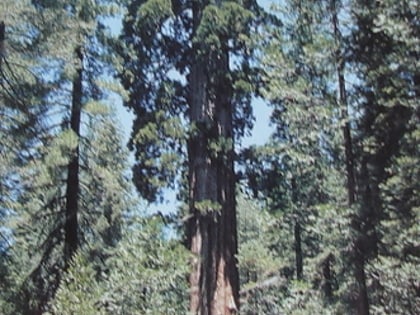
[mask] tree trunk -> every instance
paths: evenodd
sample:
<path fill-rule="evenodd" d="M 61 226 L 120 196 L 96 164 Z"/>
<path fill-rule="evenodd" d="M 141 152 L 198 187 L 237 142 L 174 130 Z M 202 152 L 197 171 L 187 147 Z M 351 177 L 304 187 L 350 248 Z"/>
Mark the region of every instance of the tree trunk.
<path fill-rule="evenodd" d="M 224 79 L 229 70 L 229 62 L 227 46 L 218 52 L 211 52 L 204 57 L 198 55 L 198 46 L 193 47 L 196 54 L 189 77 L 190 91 L 190 121 L 196 130 L 191 136 L 188 143 L 189 165 L 189 205 L 192 216 L 187 225 L 187 234 L 189 246 L 193 254 L 192 268 L 190 276 L 190 310 L 192 314 L 205 315 L 228 315 L 237 313 L 239 306 L 239 279 L 235 256 L 237 251 L 235 189 L 235 183 L 233 161 L 233 119 L 231 99 L 231 84 Z M 199 26 L 203 4 L 196 0 L 193 4 L 194 30 Z M 210 144 L 222 139 L 227 145 L 216 151 L 210 148 Z M 215 63 L 210 67 L 209 60 Z"/>
<path fill-rule="evenodd" d="M 324 279 L 323 290 L 326 298 L 329 303 L 333 300 L 333 281 L 334 283 L 333 274 L 331 268 L 331 266 L 334 260 L 334 256 L 330 253 L 324 260 L 322 264 L 322 272 Z"/>
<path fill-rule="evenodd" d="M 295 249 L 296 269 L 296 276 L 298 280 L 302 280 L 303 278 L 303 257 L 301 239 L 301 228 L 300 224 L 296 218 L 295 223 L 294 229 Z"/>
<path fill-rule="evenodd" d="M 369 302 L 366 284 L 365 264 L 365 260 L 363 251 L 360 247 L 362 246 L 355 246 L 354 251 L 354 274 L 356 282 L 356 295 L 355 308 L 358 315 L 369 315 L 370 311 L 369 310 Z"/>
<path fill-rule="evenodd" d="M 64 230 L 65 234 L 64 253 L 65 269 L 67 269 L 72 258 L 78 247 L 78 217 L 79 185 L 79 144 L 78 144 L 71 158 L 68 168 L 66 192 L 66 205 Z M 79 64 L 77 70 L 76 75 L 73 81 L 71 116 L 70 119 L 70 126 L 73 132 L 80 136 L 81 109 L 82 107 L 82 90 L 83 58 L 83 54 L 80 47 L 76 50 L 77 60 Z"/>
<path fill-rule="evenodd" d="M 300 220 L 300 215 L 298 211 L 295 211 L 294 216 L 294 243 L 295 257 L 296 277 L 299 281 L 303 279 L 303 260 L 301 229 L 302 230 L 299 220 Z M 297 186 L 295 178 L 292 178 L 291 182 L 292 196 L 292 201 L 294 206 L 297 207 L 298 205 Z"/>
<path fill-rule="evenodd" d="M 0 21 L 0 72 L 2 69 L 2 65 L 3 59 L 5 56 L 5 38 L 6 40 L 5 33 L 5 25 L 4 21 Z"/>
<path fill-rule="evenodd" d="M 375 151 L 367 150 L 362 152 L 361 165 L 361 169 L 358 178 L 359 197 L 360 207 L 358 215 L 353 218 L 352 223 L 352 228 L 358 233 L 354 246 L 355 279 L 358 290 L 356 304 L 358 315 L 368 315 L 370 311 L 366 281 L 366 275 L 365 266 L 367 261 L 377 256 L 379 252 L 380 233 L 376 230 L 384 214 L 381 196 L 381 185 L 387 178 L 386 168 L 389 163 L 398 150 L 403 136 L 406 130 L 407 123 L 411 115 L 411 111 L 405 107 L 396 105 L 390 109 L 389 108 L 383 123 L 388 129 L 378 130 L 378 126 L 374 126 L 376 132 L 387 133 L 387 137 L 383 140 Z M 365 137 L 369 136 L 373 133 L 371 121 L 379 115 L 378 105 L 373 102 L 367 105 L 371 112 L 365 115 L 367 118 L 365 124 Z"/>
<path fill-rule="evenodd" d="M 335 41 L 337 46 L 336 51 L 336 62 L 337 74 L 339 89 L 339 101 L 342 114 L 342 118 L 345 122 L 343 129 L 342 127 L 344 140 L 346 172 L 347 182 L 348 201 L 349 207 L 353 205 L 356 199 L 356 190 L 354 166 L 354 160 L 352 140 L 349 120 L 348 109 L 347 96 L 344 73 L 345 62 L 340 48 L 341 42 L 341 34 L 339 28 L 339 22 L 337 14 L 336 0 L 332 0 L 331 3 L 332 19 Z"/>
<path fill-rule="evenodd" d="M 345 122 L 345 123 L 342 129 L 343 133 L 345 153 L 345 158 L 347 185 L 348 202 L 349 208 L 353 206 L 356 200 L 356 187 L 354 165 L 354 158 L 352 140 L 348 112 L 347 96 L 344 73 L 345 64 L 340 47 L 341 43 L 341 33 L 339 29 L 339 22 L 336 4 L 337 0 L 331 0 L 331 7 L 332 19 L 335 41 L 337 46 L 336 51 L 336 64 L 339 92 L 339 103 L 342 110 L 342 118 Z M 354 275 L 356 283 L 356 309 L 358 315 L 369 315 L 369 303 L 366 285 L 365 268 L 365 260 L 363 248 L 360 248 L 361 244 L 360 240 L 356 239 L 353 250 L 353 261 Z M 360 226 L 354 222 L 353 222 L 351 226 Z M 355 230 L 359 233 L 360 228 Z M 354 217 L 353 221 L 358 219 Z"/>

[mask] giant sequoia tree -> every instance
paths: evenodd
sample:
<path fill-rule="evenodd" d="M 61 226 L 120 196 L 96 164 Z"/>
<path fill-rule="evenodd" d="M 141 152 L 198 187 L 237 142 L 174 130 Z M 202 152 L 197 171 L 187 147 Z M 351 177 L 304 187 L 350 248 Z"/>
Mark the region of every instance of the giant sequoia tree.
<path fill-rule="evenodd" d="M 0 314 L 80 314 L 151 313 L 208 315 L 237 313 L 241 296 L 241 314 L 419 314 L 420 305 L 417 267 L 420 263 L 419 222 L 419 43 L 418 3 L 407 0 L 321 0 L 281 0 L 276 14 L 284 24 L 264 27 L 269 18 L 254 1 L 120 0 L 128 6 L 119 43 L 110 46 L 103 19 L 121 1 L 101 0 L 1 0 L 0 9 Z M 167 187 L 177 190 L 187 209 L 177 222 L 184 223 L 190 255 L 184 256 L 183 244 L 163 225 L 167 218 L 159 215 L 139 221 L 126 174 L 126 153 L 120 148 L 121 137 L 104 101 L 109 95 L 109 78 L 117 74 L 126 89 L 125 105 L 136 114 L 130 145 L 135 153 L 134 182 L 142 196 L 150 202 L 162 200 Z M 249 178 L 248 190 L 269 209 L 265 213 L 259 204 L 235 198 L 235 174 L 236 144 L 252 125 L 251 98 L 256 91 L 273 107 L 271 122 L 276 129 L 267 145 L 244 150 L 241 156 L 247 164 L 239 169 Z M 239 240 L 236 235 L 236 207 L 239 211 Z"/>
<path fill-rule="evenodd" d="M 239 295 L 238 274 L 235 259 L 237 244 L 236 233 L 234 154 L 234 140 L 239 138 L 250 124 L 250 101 L 252 90 L 253 70 L 251 66 L 252 50 L 248 35 L 256 26 L 256 21 L 261 19 L 262 12 L 255 1 L 238 2 L 234 1 L 181 1 L 151 0 L 147 1 L 131 1 L 124 22 L 123 38 L 125 45 L 122 51 L 125 62 L 121 78 L 129 93 L 129 98 L 125 105 L 133 109 L 136 116 L 130 145 L 136 152 L 136 163 L 134 167 L 134 180 L 138 189 L 145 198 L 153 202 L 159 197 L 162 186 L 173 186 L 176 178 L 187 176 L 189 213 L 186 224 L 187 242 L 194 256 L 192 260 L 190 309 L 193 314 L 233 314 L 239 309 Z"/>

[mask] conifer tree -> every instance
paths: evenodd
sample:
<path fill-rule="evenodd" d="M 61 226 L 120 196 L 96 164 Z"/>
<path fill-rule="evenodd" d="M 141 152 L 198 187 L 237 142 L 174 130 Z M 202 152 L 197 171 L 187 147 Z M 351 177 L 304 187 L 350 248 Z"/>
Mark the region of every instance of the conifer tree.
<path fill-rule="evenodd" d="M 388 252 L 387 247 L 383 242 L 387 235 L 381 228 L 383 220 L 393 216 L 387 211 L 392 207 L 382 193 L 383 186 L 392 176 L 389 167 L 396 167 L 395 162 L 405 143 L 406 136 L 418 128 L 411 123 L 418 120 L 418 106 L 414 105 L 418 96 L 418 67 L 414 66 L 418 59 L 418 47 L 416 43 L 418 32 L 415 15 L 415 6 L 411 1 L 398 2 L 394 1 L 374 2 L 376 1 L 364 2 L 354 1 L 352 8 L 352 15 L 356 26 L 351 36 L 351 51 L 350 60 L 357 70 L 356 74 L 359 81 L 356 92 L 358 96 L 360 113 L 359 128 L 360 155 L 358 179 L 359 210 L 355 218 L 353 226 L 356 232 L 354 266 L 359 271 L 356 278 L 358 289 L 357 309 L 359 314 L 368 314 L 386 299 L 381 292 L 381 280 L 376 280 L 375 272 L 368 270 L 368 264 L 382 254 Z M 405 312 L 402 300 L 391 312 Z M 372 283 L 371 294 L 362 293 L 369 283 Z M 408 211 L 408 219 L 414 212 Z M 408 307 L 408 312 L 412 312 L 413 308 Z"/>
<path fill-rule="evenodd" d="M 47 90 L 40 72 L 35 70 L 40 64 L 36 58 L 32 58 L 40 48 L 31 41 L 30 32 L 32 26 L 29 21 L 27 25 L 22 25 L 21 20 L 29 20 L 33 12 L 30 8 L 24 8 L 20 5 L 11 1 L 5 1 L 1 3 L 0 28 L 0 42 L 1 47 L 0 56 L 0 116 L 2 122 L 0 128 L 0 157 L 1 161 L 0 178 L 0 203 L 1 213 L 10 211 L 13 203 L 19 194 L 19 168 L 32 158 L 33 154 L 29 149 L 35 144 L 42 143 L 43 126 L 41 117 L 45 114 L 46 108 L 39 100 L 46 95 Z M 29 38 L 25 41 L 25 36 Z"/>
<path fill-rule="evenodd" d="M 187 277 L 188 271 L 187 252 L 177 239 L 167 239 L 166 228 L 162 219 L 158 216 L 146 217 L 141 209 L 131 208 L 129 219 L 124 221 L 124 227 L 121 240 L 109 253 L 113 253 L 102 261 L 94 261 L 87 252 L 78 252 L 62 282 L 52 303 L 51 314 L 84 314 L 88 315 L 107 314 L 158 314 L 162 313 L 170 315 L 184 314 L 188 313 L 188 289 Z M 80 303 L 73 303 L 76 299 Z M 99 267 L 102 272 L 97 272 Z"/>
<path fill-rule="evenodd" d="M 253 49 L 250 43 L 249 35 L 263 18 L 263 13 L 254 0 L 241 3 L 234 1 L 218 1 L 210 3 L 203 1 L 178 1 L 151 0 L 147 1 L 132 1 L 128 6 L 128 13 L 124 20 L 123 48 L 124 70 L 121 75 L 122 81 L 129 93 L 129 98 L 126 104 L 136 114 L 130 146 L 135 150 L 134 181 L 142 196 L 151 201 L 157 200 L 162 187 L 174 185 L 179 176 L 187 176 L 189 213 L 186 225 L 187 243 L 194 255 L 190 280 L 191 289 L 190 310 L 193 314 L 234 314 L 239 309 L 239 285 L 235 257 L 236 250 L 235 178 L 233 166 L 234 152 L 234 140 L 240 138 L 251 122 L 250 111 L 250 97 L 253 90 L 254 70 L 251 63 Z"/>
<path fill-rule="evenodd" d="M 17 307 L 16 312 L 36 314 L 45 311 L 49 300 L 53 297 L 62 275 L 76 250 L 85 241 L 86 233 L 91 235 L 95 220 L 78 222 L 77 219 L 93 218 L 88 213 L 96 209 L 97 223 L 103 214 L 112 230 L 118 226 L 118 218 L 121 214 L 119 207 L 115 207 L 115 212 L 107 206 L 102 208 L 101 202 L 111 197 L 105 195 L 95 199 L 98 204 L 87 202 L 81 198 L 98 192 L 83 191 L 88 183 L 81 183 L 82 174 L 87 170 L 89 144 L 85 142 L 84 152 L 80 150 L 84 138 L 82 126 L 89 115 L 99 115 L 94 109 L 104 107 L 98 101 L 105 98 L 107 94 L 104 88 L 100 86 L 100 76 L 112 68 L 109 64 L 108 49 L 105 45 L 106 30 L 101 23 L 101 18 L 113 12 L 106 2 L 94 2 L 77 1 L 68 6 L 67 1 L 32 1 L 24 18 L 30 23 L 29 41 L 17 41 L 14 48 L 24 50 L 23 43 L 34 50 L 33 59 L 38 63 L 26 65 L 25 71 L 35 74 L 28 77 L 40 85 L 34 90 L 25 89 L 21 95 L 32 101 L 37 97 L 37 91 L 41 91 L 36 108 L 43 109 L 42 115 L 38 113 L 30 122 L 28 130 L 33 131 L 33 119 L 39 119 L 43 128 L 33 139 L 26 136 L 21 137 L 31 145 L 28 149 L 30 156 L 21 172 L 18 186 L 22 191 L 13 208 L 16 218 L 16 224 L 12 226 L 15 238 L 14 257 L 18 262 L 11 271 L 15 271 L 16 281 L 21 286 L 14 297 Z M 95 239 L 105 238 L 105 234 L 97 233 Z M 13 79 L 21 84 L 25 84 L 24 76 L 21 83 L 16 75 Z M 85 118 L 81 115 L 82 106 L 85 110 Z M 107 185 L 96 185 L 98 189 Z M 70 39 L 62 43 L 62 38 Z M 22 2 L 16 6 L 21 8 Z M 121 185 L 122 181 L 115 181 Z M 112 240 L 105 241 L 110 244 Z M 118 238 L 118 232 L 114 237 Z"/>
<path fill-rule="evenodd" d="M 337 140 L 333 130 L 337 120 L 333 91 L 331 82 L 333 74 L 331 50 L 332 46 L 332 38 L 325 28 L 325 22 L 328 18 L 325 2 L 319 1 L 316 5 L 303 1 L 287 1 L 285 5 L 285 30 L 270 30 L 274 37 L 267 47 L 263 62 L 267 70 L 266 76 L 265 95 L 274 107 L 271 119 L 276 129 L 269 146 L 267 159 L 271 161 L 271 168 L 260 179 L 266 179 L 265 188 L 274 208 L 283 210 L 292 208 L 295 242 L 296 278 L 302 279 L 302 234 L 304 215 L 314 205 L 326 202 L 329 196 L 326 187 L 328 172 L 334 172 L 337 155 Z M 336 196 L 339 201 L 342 196 Z"/>
<path fill-rule="evenodd" d="M 344 140 L 346 133 L 341 134 L 336 132 L 347 119 L 342 113 L 346 111 L 344 100 L 344 65 L 340 55 L 343 48 L 339 32 L 339 26 L 331 9 L 331 1 L 319 1 L 315 4 L 307 1 L 288 1 L 276 8 L 284 21 L 283 28 L 268 29 L 270 41 L 266 46 L 262 61 L 266 70 L 264 95 L 273 107 L 271 120 L 275 127 L 275 131 L 269 143 L 253 152 L 246 152 L 245 158 L 253 162 L 249 164 L 250 185 L 268 204 L 287 224 L 279 225 L 280 230 L 288 231 L 288 242 L 281 241 L 279 245 L 280 250 L 286 246 L 290 250 L 286 253 L 295 278 L 302 280 L 301 284 L 305 287 L 304 302 L 297 296 L 293 296 L 295 285 L 289 281 L 290 296 L 286 294 L 282 297 L 293 304 L 306 303 L 307 312 L 311 313 L 311 308 L 335 311 L 344 306 L 338 298 L 344 299 L 343 292 L 346 288 L 345 245 L 349 238 L 347 230 L 339 229 L 339 226 L 349 224 L 347 217 L 348 207 L 345 201 L 344 163 L 345 159 Z M 341 279 L 340 290 L 337 285 Z M 288 281 L 293 278 L 288 274 Z M 324 228 L 325 222 L 330 226 Z M 336 27 L 334 34 L 334 22 Z"/>

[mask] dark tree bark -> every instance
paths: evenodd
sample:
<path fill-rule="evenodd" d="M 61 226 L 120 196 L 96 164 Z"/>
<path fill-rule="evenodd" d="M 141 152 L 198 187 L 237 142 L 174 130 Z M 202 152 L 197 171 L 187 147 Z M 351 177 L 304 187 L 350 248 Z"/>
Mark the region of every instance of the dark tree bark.
<path fill-rule="evenodd" d="M 301 237 L 301 228 L 300 224 L 297 219 L 295 220 L 294 233 L 295 244 L 294 245 L 295 249 L 296 269 L 296 276 L 298 280 L 302 280 L 303 278 L 303 257 Z"/>
<path fill-rule="evenodd" d="M 341 33 L 339 29 L 339 23 L 336 5 L 337 0 L 332 0 L 331 5 L 332 21 L 335 39 L 337 47 L 335 56 L 336 60 L 336 67 L 339 89 L 339 102 L 342 109 L 342 117 L 345 123 L 342 129 L 344 138 L 345 156 L 346 171 L 347 183 L 348 201 L 349 207 L 353 205 L 356 199 L 356 188 L 354 166 L 354 158 L 352 140 L 348 111 L 347 93 L 344 74 L 345 62 L 340 46 L 341 38 Z"/>
<path fill-rule="evenodd" d="M 189 168 L 189 201 L 191 216 L 187 228 L 187 234 L 189 246 L 194 256 L 192 263 L 192 270 L 190 276 L 190 310 L 192 314 L 205 315 L 228 315 L 237 313 L 239 306 L 239 279 L 235 256 L 237 251 L 235 189 L 235 181 L 233 161 L 233 114 L 231 98 L 231 83 L 224 79 L 229 70 L 229 61 L 227 45 L 221 51 L 210 52 L 204 57 L 199 55 L 197 46 L 194 46 L 195 55 L 189 78 L 190 90 L 190 123 L 196 126 L 196 132 L 190 137 L 188 146 Z M 194 31 L 198 27 L 201 17 L 202 3 L 195 1 L 193 7 Z M 216 152 L 210 148 L 211 142 L 222 139 L 230 142 L 227 146 Z"/>
<path fill-rule="evenodd" d="M 330 253 L 324 260 L 322 263 L 322 272 L 324 279 L 323 290 L 326 298 L 329 303 L 333 300 L 333 283 L 334 281 L 332 269 L 332 265 L 334 260 L 334 256 Z"/>
<path fill-rule="evenodd" d="M 4 21 L 0 21 L 0 69 L 1 71 L 3 59 L 5 56 L 5 39 L 6 41 L 5 32 L 5 25 Z"/>
<path fill-rule="evenodd" d="M 335 40 L 337 45 L 336 52 L 336 67 L 339 91 L 339 103 L 342 109 L 342 117 L 345 122 L 344 126 L 342 127 L 344 142 L 347 185 L 348 203 L 349 207 L 353 206 L 356 200 L 356 186 L 354 166 L 354 158 L 352 140 L 348 111 L 347 94 L 344 73 L 345 63 L 340 46 L 341 42 L 341 33 L 339 29 L 339 23 L 337 9 L 337 0 L 331 0 L 332 25 L 333 27 Z M 366 284 L 364 251 L 360 246 L 360 240 L 356 240 L 353 249 L 353 261 L 354 275 L 356 283 L 356 291 L 355 295 L 357 314 L 362 315 L 369 315 L 369 302 Z M 356 227 L 360 225 L 353 221 L 352 226 L 356 228 L 356 232 L 360 230 Z M 326 297 L 331 292 L 325 291 Z M 356 218 L 352 220 L 358 220 Z"/>
<path fill-rule="evenodd" d="M 356 246 L 354 249 L 354 274 L 356 282 L 357 287 L 356 288 L 356 299 L 355 308 L 358 315 L 367 315 L 370 313 L 369 308 L 369 302 L 368 298 L 366 282 L 365 265 L 364 254 L 359 247 L 361 246 Z"/>
<path fill-rule="evenodd" d="M 66 202 L 64 230 L 65 234 L 64 247 L 64 255 L 65 269 L 67 269 L 71 260 L 77 249 L 79 244 L 78 235 L 78 222 L 79 200 L 79 192 L 80 188 L 79 177 L 79 143 L 74 151 L 68 166 L 68 170 L 66 192 Z M 80 136 L 80 128 L 82 104 L 83 57 L 82 49 L 79 47 L 76 51 L 77 61 L 79 64 L 77 68 L 76 75 L 73 81 L 72 100 L 71 108 L 70 127 L 73 132 L 78 136 Z"/>
<path fill-rule="evenodd" d="M 296 211 L 294 214 L 294 243 L 295 257 L 296 277 L 299 281 L 303 279 L 303 262 L 302 239 L 302 231 L 299 215 Z M 292 201 L 295 206 L 297 206 L 298 202 L 297 190 L 297 186 L 295 178 L 292 178 L 291 182 L 292 196 Z"/>

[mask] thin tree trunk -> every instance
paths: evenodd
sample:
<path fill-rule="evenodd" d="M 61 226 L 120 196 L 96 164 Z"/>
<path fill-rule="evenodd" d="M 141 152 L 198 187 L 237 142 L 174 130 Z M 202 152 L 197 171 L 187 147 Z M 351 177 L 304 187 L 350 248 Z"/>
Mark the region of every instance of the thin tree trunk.
<path fill-rule="evenodd" d="M 347 182 L 348 202 L 349 206 L 353 205 L 356 199 L 356 190 L 354 166 L 354 158 L 352 140 L 349 120 L 347 96 L 344 73 L 345 63 L 341 50 L 340 45 L 341 34 L 339 28 L 339 22 L 337 14 L 336 0 L 331 0 L 332 20 L 335 39 L 337 47 L 336 50 L 336 62 L 337 74 L 339 89 L 339 102 L 342 109 L 342 119 L 346 122 L 342 128 L 343 132 L 345 151 L 345 158 Z"/>
<path fill-rule="evenodd" d="M 331 266 L 334 260 L 334 256 L 330 253 L 325 259 L 322 264 L 322 271 L 324 279 L 323 289 L 324 291 L 325 296 L 328 302 L 331 302 L 333 299 L 333 281 L 334 281 L 331 269 Z"/>
<path fill-rule="evenodd" d="M 365 255 L 363 251 L 362 246 L 355 246 L 354 251 L 354 274 L 356 282 L 357 287 L 356 288 L 357 292 L 356 293 L 356 300 L 355 307 L 358 315 L 369 315 L 370 311 L 369 302 L 366 283 L 365 264 Z M 360 243 L 359 239 L 356 243 Z"/>
<path fill-rule="evenodd" d="M 0 21 L 0 72 L 2 69 L 3 58 L 5 58 L 5 43 L 6 39 L 5 32 L 5 25 L 4 21 Z"/>
<path fill-rule="evenodd" d="M 66 192 L 66 202 L 65 223 L 64 228 L 65 234 L 64 253 L 65 269 L 67 269 L 72 258 L 78 247 L 78 217 L 79 185 L 79 144 L 78 144 L 71 158 L 68 168 Z M 73 132 L 78 136 L 80 136 L 80 125 L 81 119 L 82 97 L 83 54 L 80 47 L 76 50 L 77 60 L 79 63 L 75 77 L 73 81 L 72 102 L 70 122 L 70 126 Z"/>
<path fill-rule="evenodd" d="M 295 257 L 296 277 L 299 281 L 303 279 L 303 256 L 302 247 L 301 226 L 299 220 L 300 220 L 299 215 L 296 210 L 294 214 L 294 243 Z M 298 200 L 296 182 L 295 178 L 292 178 L 291 182 L 292 196 L 292 202 L 296 207 L 298 203 Z"/>
<path fill-rule="evenodd" d="M 198 47 L 194 47 L 197 54 L 189 76 L 190 88 L 190 123 L 196 126 L 196 131 L 189 140 L 188 150 L 189 158 L 189 204 L 192 217 L 187 224 L 187 234 L 189 246 L 193 254 L 192 268 L 190 276 L 190 313 L 197 315 L 229 315 L 237 313 L 239 306 L 239 280 L 235 257 L 237 250 L 235 198 L 235 184 L 233 164 L 233 132 L 230 83 L 225 81 L 214 71 L 210 71 L 208 59 L 198 56 Z M 228 72 L 228 54 L 227 47 L 221 52 L 217 52 L 217 57 L 211 53 L 209 59 L 216 62 L 218 71 L 223 74 Z M 195 31 L 201 18 L 202 3 L 195 1 L 193 5 L 193 18 Z M 223 139 L 230 141 L 230 145 L 218 152 L 213 152 L 210 148 L 210 142 Z M 210 83 L 208 77 L 217 75 L 216 79 Z"/>
<path fill-rule="evenodd" d="M 296 269 L 296 276 L 298 280 L 302 280 L 303 278 L 303 257 L 301 241 L 301 228 L 300 224 L 296 218 L 295 223 L 294 229 L 295 249 Z"/>

